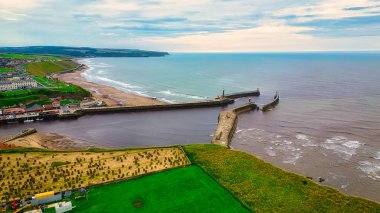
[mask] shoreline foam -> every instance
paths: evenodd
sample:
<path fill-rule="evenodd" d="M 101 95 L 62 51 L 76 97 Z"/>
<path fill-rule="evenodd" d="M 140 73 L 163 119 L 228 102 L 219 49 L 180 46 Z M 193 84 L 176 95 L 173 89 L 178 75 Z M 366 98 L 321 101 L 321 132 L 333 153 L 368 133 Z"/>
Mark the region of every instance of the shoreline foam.
<path fill-rule="evenodd" d="M 166 104 L 166 102 L 160 101 L 150 97 L 145 97 L 131 93 L 123 91 L 117 88 L 111 86 L 93 82 L 88 81 L 82 74 L 90 68 L 86 65 L 81 69 L 79 69 L 73 72 L 67 73 L 57 74 L 56 77 L 61 81 L 77 85 L 89 91 L 95 97 L 99 100 L 103 101 L 109 106 L 116 106 L 120 105 L 127 106 L 155 105 L 160 104 Z"/>

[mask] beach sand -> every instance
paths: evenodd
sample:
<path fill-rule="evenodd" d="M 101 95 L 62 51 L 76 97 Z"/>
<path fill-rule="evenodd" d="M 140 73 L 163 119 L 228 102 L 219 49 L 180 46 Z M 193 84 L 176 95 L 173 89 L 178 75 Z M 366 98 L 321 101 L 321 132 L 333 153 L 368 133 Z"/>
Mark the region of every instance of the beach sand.
<path fill-rule="evenodd" d="M 123 91 L 116 89 L 116 88 L 87 81 L 81 74 L 89 68 L 85 66 L 83 68 L 76 71 L 75 72 L 58 74 L 54 76 L 60 80 L 65 82 L 77 85 L 87 90 L 92 93 L 93 97 L 97 98 L 97 99 L 105 102 L 109 106 L 137 106 L 145 105 L 168 104 L 164 102 L 159 101 L 152 98 L 139 96 L 131 93 L 127 93 Z"/>

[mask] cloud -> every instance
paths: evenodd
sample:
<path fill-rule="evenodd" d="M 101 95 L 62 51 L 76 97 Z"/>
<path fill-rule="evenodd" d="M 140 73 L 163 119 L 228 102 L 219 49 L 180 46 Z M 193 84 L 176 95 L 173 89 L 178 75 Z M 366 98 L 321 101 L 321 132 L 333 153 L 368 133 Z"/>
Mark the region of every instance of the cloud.
<path fill-rule="evenodd" d="M 9 21 L 15 21 L 19 20 L 27 15 L 24 15 L 26 14 L 11 12 L 13 11 L 3 10 L 0 9 L 0 19 L 1 19 Z"/>
<path fill-rule="evenodd" d="M 294 17 L 297 22 L 307 22 L 317 20 L 335 20 L 349 18 L 371 16 L 376 16 L 380 15 L 380 2 L 376 0 L 356 0 L 352 1 L 348 0 L 326 0 L 315 4 L 304 6 L 299 6 L 282 9 L 276 12 L 273 16 L 280 17 Z"/>
<path fill-rule="evenodd" d="M 5 0 L 0 0 L 0 19 L 2 19 L 8 21 L 17 21 L 22 19 L 26 17 L 27 15 L 28 10 L 32 9 L 36 7 L 40 4 L 40 0 L 26 0 L 28 1 L 22 0 L 11 0 L 13 1 Z"/>
<path fill-rule="evenodd" d="M 148 40 L 143 41 L 154 46 L 170 46 L 175 51 L 206 52 L 210 51 L 215 52 L 235 52 L 268 51 L 285 51 L 301 43 L 307 44 L 313 37 L 303 34 L 298 34 L 302 32 L 312 31 L 314 29 L 307 27 L 296 27 L 287 25 L 282 22 L 271 20 L 262 22 L 258 27 L 247 29 L 232 30 L 224 32 L 214 33 L 202 33 L 180 36 L 173 38 L 165 38 L 161 37 L 151 38 Z"/>
<path fill-rule="evenodd" d="M 201 52 L 214 51 L 218 52 L 227 51 L 239 52 L 260 51 L 291 51 L 318 50 L 335 48 L 340 49 L 379 48 L 376 44 L 380 35 L 380 1 L 372 0 L 333 0 L 311 1 L 287 0 L 201 0 L 189 1 L 167 0 L 69 0 L 52 2 L 48 0 L 0 0 L 0 45 L 61 45 L 131 48 L 139 48 L 172 51 L 184 51 Z M 361 39 L 366 39 L 366 42 L 357 42 Z M 364 45 L 359 48 L 358 43 Z"/>

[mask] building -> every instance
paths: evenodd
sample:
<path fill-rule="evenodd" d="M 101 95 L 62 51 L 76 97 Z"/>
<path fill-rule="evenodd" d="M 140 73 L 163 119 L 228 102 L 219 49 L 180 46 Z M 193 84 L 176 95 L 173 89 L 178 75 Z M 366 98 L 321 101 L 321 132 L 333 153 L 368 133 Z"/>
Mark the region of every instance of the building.
<path fill-rule="evenodd" d="M 18 114 L 22 114 L 25 113 L 25 109 L 23 108 L 11 108 L 9 109 L 3 109 L 3 114 L 6 115 Z"/>
<path fill-rule="evenodd" d="M 52 104 L 53 108 L 58 109 L 60 108 L 60 101 L 53 101 Z"/>
<path fill-rule="evenodd" d="M 52 104 L 47 104 L 43 105 L 44 110 L 53 110 L 54 108 Z"/>
<path fill-rule="evenodd" d="M 48 191 L 50 192 L 46 192 L 38 194 L 37 193 L 34 197 L 33 196 L 31 201 L 30 201 L 32 206 L 35 206 L 43 204 L 50 203 L 61 200 L 62 198 L 62 193 L 54 194 L 54 191 Z"/>
<path fill-rule="evenodd" d="M 12 80 L 0 81 L 0 91 L 7 91 L 12 90 L 27 89 L 34 88 L 38 87 L 38 83 L 35 81 L 31 79 L 28 79 L 24 80 Z"/>
<path fill-rule="evenodd" d="M 36 112 L 41 112 L 45 109 L 40 105 L 36 104 L 33 105 L 28 107 L 27 106 L 25 110 L 27 113 Z"/>
<path fill-rule="evenodd" d="M 93 101 L 83 101 L 80 103 L 80 107 L 82 108 L 86 108 L 97 107 L 104 106 L 104 103 L 101 101 L 91 100 Z"/>
<path fill-rule="evenodd" d="M 56 203 L 54 204 L 55 208 L 55 212 L 58 213 L 62 213 L 70 211 L 73 209 L 71 201 L 67 202 L 62 202 Z"/>

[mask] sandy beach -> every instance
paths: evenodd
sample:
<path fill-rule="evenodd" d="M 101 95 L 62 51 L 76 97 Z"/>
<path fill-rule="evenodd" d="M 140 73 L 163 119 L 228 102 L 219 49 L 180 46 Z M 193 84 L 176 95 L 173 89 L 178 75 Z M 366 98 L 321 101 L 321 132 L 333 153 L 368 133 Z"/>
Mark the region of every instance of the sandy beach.
<path fill-rule="evenodd" d="M 116 88 L 87 81 L 87 80 L 80 74 L 84 72 L 89 68 L 85 65 L 84 67 L 75 71 L 76 72 L 58 74 L 53 77 L 59 78 L 58 80 L 77 85 L 87 90 L 92 93 L 93 97 L 103 101 L 109 106 L 130 106 L 149 105 L 162 104 L 166 104 L 165 102 L 159 101 L 152 98 L 139 96 L 131 93 L 127 93 L 123 91 L 116 89 Z"/>

